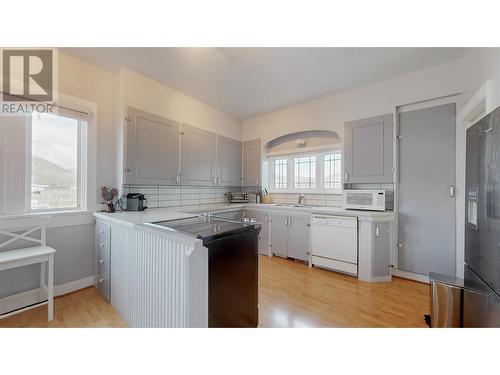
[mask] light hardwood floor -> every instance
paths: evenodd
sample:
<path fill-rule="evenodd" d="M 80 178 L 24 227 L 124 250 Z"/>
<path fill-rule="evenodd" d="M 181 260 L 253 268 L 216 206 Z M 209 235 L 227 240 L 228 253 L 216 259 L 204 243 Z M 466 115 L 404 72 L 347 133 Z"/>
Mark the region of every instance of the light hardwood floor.
<path fill-rule="evenodd" d="M 424 327 L 423 314 L 429 312 L 429 285 L 398 278 L 389 283 L 368 283 L 359 281 L 352 277 L 316 268 L 309 268 L 301 263 L 275 257 L 269 258 L 261 256 L 260 261 L 259 294 L 260 298 L 259 327 Z M 55 299 L 55 314 L 53 322 L 47 322 L 45 305 L 5 319 L 0 320 L 0 327 L 125 327 L 126 324 L 119 315 L 97 292 L 94 288 L 88 288 Z"/>

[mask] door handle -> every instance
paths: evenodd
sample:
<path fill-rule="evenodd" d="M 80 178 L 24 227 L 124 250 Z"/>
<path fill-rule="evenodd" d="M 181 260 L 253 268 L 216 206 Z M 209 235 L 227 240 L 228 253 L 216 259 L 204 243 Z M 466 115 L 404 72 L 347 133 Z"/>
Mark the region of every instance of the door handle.
<path fill-rule="evenodd" d="M 349 179 L 349 174 L 347 170 L 345 173 L 345 181 L 348 181 Z"/>
<path fill-rule="evenodd" d="M 380 232 L 379 234 L 379 228 L 377 225 L 375 228 L 375 237 L 379 237 Z"/>
<path fill-rule="evenodd" d="M 449 196 L 451 197 L 455 197 L 456 194 L 455 189 L 455 185 L 451 184 L 453 185 L 450 185 L 449 190 Z"/>
<path fill-rule="evenodd" d="M 179 184 L 180 184 L 180 174 L 177 174 L 176 177 L 176 183 Z"/>

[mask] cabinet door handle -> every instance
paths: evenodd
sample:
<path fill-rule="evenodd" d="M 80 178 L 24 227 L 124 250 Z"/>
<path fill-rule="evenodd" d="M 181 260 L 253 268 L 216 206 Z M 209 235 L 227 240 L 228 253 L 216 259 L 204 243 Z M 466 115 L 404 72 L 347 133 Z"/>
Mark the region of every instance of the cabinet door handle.
<path fill-rule="evenodd" d="M 179 186 L 180 182 L 180 174 L 177 174 L 176 177 L 176 182 Z"/>
<path fill-rule="evenodd" d="M 379 237 L 379 228 L 377 225 L 375 228 L 375 236 L 378 237 Z"/>
<path fill-rule="evenodd" d="M 455 185 L 450 185 L 449 190 L 449 196 L 451 197 L 455 197 Z"/>
<path fill-rule="evenodd" d="M 99 261 L 100 264 L 103 264 L 104 262 L 103 258 L 102 260 L 101 258 Z"/>
<path fill-rule="evenodd" d="M 288 218 L 288 226 L 292 227 L 290 226 L 292 226 L 292 222 L 291 218 Z"/>
<path fill-rule="evenodd" d="M 268 215 L 265 215 L 264 220 L 265 223 L 269 222 L 268 221 Z"/>
<path fill-rule="evenodd" d="M 100 284 L 104 282 L 104 278 L 103 280 L 102 278 L 98 280 L 98 284 Z"/>
<path fill-rule="evenodd" d="M 217 184 L 221 184 L 221 177 L 217 177 Z"/>
<path fill-rule="evenodd" d="M 345 181 L 348 181 L 349 179 L 349 174 L 346 170 L 345 175 Z"/>
<path fill-rule="evenodd" d="M 256 179 L 256 183 L 258 186 L 259 182 L 259 179 Z"/>

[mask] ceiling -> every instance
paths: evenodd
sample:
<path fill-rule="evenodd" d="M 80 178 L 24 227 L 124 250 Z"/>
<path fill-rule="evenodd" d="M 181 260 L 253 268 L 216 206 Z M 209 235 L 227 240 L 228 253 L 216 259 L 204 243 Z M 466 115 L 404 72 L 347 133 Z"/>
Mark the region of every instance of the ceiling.
<path fill-rule="evenodd" d="M 462 53 L 462 48 L 62 48 L 62 52 L 112 71 L 117 71 L 120 66 L 124 66 L 172 87 L 186 94 L 242 119 L 248 118 L 311 99 L 351 89 L 442 63 L 460 57 Z"/>

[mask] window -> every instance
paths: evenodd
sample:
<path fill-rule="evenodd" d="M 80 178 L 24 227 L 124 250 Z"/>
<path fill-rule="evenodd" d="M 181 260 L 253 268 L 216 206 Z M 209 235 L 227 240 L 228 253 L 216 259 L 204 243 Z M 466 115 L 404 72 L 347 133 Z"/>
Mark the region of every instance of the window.
<path fill-rule="evenodd" d="M 287 159 L 278 159 L 274 161 L 274 187 L 277 189 L 286 189 L 287 187 Z"/>
<path fill-rule="evenodd" d="M 340 153 L 330 153 L 325 155 L 324 156 L 324 189 L 341 189 L 341 157 Z"/>
<path fill-rule="evenodd" d="M 308 189 L 315 188 L 316 184 L 316 156 L 301 156 L 294 158 L 294 188 L 303 188 Z"/>
<path fill-rule="evenodd" d="M 30 175 L 31 179 L 30 194 L 30 210 L 48 210 L 52 211 L 78 209 L 82 206 L 82 148 L 82 141 L 85 137 L 82 131 L 86 122 L 76 118 L 53 114 L 41 113 L 33 113 L 31 120 L 31 164 Z"/>
<path fill-rule="evenodd" d="M 270 168 L 270 182 L 271 190 L 282 193 L 299 193 L 306 192 L 319 194 L 334 193 L 340 193 L 342 189 L 342 185 L 341 168 L 342 158 L 340 150 L 331 150 L 312 154 L 294 154 L 283 156 L 272 157 L 269 164 Z"/>

